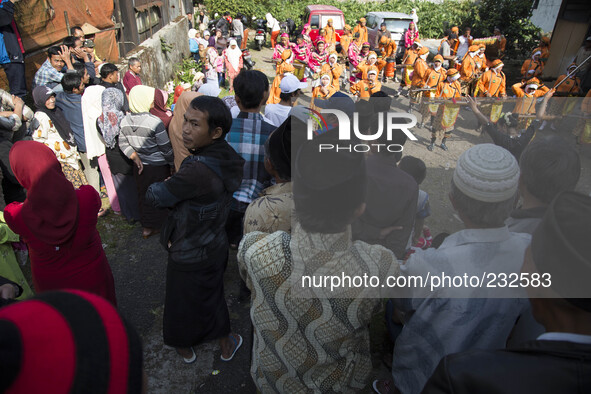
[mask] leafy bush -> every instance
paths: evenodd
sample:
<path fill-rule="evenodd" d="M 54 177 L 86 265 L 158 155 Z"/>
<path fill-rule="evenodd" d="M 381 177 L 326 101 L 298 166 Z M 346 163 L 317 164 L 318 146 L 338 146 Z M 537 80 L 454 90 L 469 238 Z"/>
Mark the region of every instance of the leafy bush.
<path fill-rule="evenodd" d="M 529 21 L 533 0 L 481 0 L 477 2 L 469 0 L 444 0 L 438 4 L 423 0 L 386 0 L 382 2 L 371 1 L 363 3 L 352 0 L 339 1 L 335 0 L 259 0 L 204 0 L 206 8 L 212 17 L 216 12 L 220 15 L 229 10 L 233 15 L 239 12 L 249 17 L 263 18 L 268 11 L 281 22 L 291 17 L 299 27 L 303 24 L 302 20 L 306 6 L 320 3 L 337 7 L 343 11 L 346 23 L 354 26 L 357 20 L 371 11 L 387 11 L 408 13 L 415 8 L 419 17 L 418 25 L 421 37 L 432 38 L 442 37 L 446 29 L 456 25 L 462 29 L 468 26 L 472 27 L 473 37 L 484 37 L 491 36 L 495 26 L 501 28 L 507 39 L 507 52 L 518 50 L 527 52 L 535 46 L 539 37 L 539 30 Z"/>

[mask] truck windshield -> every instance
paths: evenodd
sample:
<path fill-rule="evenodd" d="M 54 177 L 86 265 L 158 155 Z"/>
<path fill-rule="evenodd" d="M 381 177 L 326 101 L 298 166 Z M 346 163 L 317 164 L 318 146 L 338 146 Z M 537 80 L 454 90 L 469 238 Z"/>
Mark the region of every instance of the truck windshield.
<path fill-rule="evenodd" d="M 332 19 L 333 21 L 333 25 L 336 30 L 342 30 L 344 26 L 343 25 L 343 20 L 341 15 L 339 14 L 323 14 L 325 15 L 321 15 L 321 28 L 323 28 L 327 25 L 327 21 L 328 19 Z"/>
<path fill-rule="evenodd" d="M 386 23 L 386 28 L 391 32 L 398 33 L 402 33 L 409 27 L 409 23 L 413 20 L 395 19 L 386 19 L 385 18 L 384 23 Z"/>

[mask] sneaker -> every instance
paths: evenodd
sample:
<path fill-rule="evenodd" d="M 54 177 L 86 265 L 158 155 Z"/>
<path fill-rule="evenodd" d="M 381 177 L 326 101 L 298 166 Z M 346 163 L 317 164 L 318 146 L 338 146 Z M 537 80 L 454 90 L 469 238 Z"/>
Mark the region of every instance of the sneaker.
<path fill-rule="evenodd" d="M 393 81 L 397 83 L 400 82 L 398 78 L 396 76 Z"/>
<path fill-rule="evenodd" d="M 417 126 L 419 128 L 423 128 L 424 124 L 423 126 L 423 123 L 418 123 Z"/>
<path fill-rule="evenodd" d="M 445 143 L 441 143 L 440 147 L 445 151 L 448 151 L 448 148 Z"/>
<path fill-rule="evenodd" d="M 434 145 L 432 142 L 431 144 L 427 146 L 427 148 L 429 151 L 433 151 L 434 149 Z"/>

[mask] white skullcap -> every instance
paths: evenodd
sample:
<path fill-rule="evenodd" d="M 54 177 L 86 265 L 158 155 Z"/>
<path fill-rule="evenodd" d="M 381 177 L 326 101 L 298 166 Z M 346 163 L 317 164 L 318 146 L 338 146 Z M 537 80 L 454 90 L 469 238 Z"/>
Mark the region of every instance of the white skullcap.
<path fill-rule="evenodd" d="M 517 191 L 520 172 L 518 163 L 514 156 L 504 148 L 491 144 L 478 144 L 465 151 L 458 159 L 453 176 L 454 185 L 467 196 L 481 202 L 502 202 L 514 197 Z"/>

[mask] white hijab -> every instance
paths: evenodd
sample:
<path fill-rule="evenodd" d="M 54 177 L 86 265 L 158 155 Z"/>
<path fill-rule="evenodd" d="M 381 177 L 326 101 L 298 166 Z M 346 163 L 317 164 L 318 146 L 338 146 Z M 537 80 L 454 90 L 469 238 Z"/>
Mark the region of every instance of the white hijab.
<path fill-rule="evenodd" d="M 238 71 L 239 65 L 239 61 L 242 55 L 242 51 L 238 48 L 236 39 L 231 39 L 230 42 L 229 47 L 225 50 L 228 60 L 234 69 L 234 70 Z M 232 49 L 232 46 L 235 46 L 235 49 Z"/>
<path fill-rule="evenodd" d="M 102 113 L 102 94 L 105 89 L 105 87 L 98 85 L 86 87 L 81 99 L 81 106 L 82 110 L 85 139 L 87 151 L 87 155 L 89 159 L 99 157 L 105 153 L 105 146 L 99 136 L 96 126 L 97 119 Z"/>
<path fill-rule="evenodd" d="M 271 32 L 275 31 L 280 30 L 278 21 L 273 17 L 271 13 L 267 13 L 265 16 L 267 21 L 267 27 L 273 31 Z"/>

